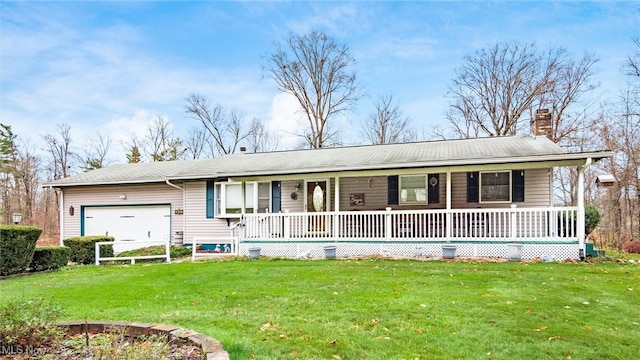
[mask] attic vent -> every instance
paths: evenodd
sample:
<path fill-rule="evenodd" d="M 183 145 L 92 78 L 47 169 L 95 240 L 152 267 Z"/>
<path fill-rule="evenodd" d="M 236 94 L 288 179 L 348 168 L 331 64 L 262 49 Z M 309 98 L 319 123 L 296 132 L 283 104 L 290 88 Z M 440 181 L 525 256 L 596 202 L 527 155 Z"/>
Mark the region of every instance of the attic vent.
<path fill-rule="evenodd" d="M 547 136 L 550 140 L 553 136 L 551 118 L 551 114 L 548 109 L 537 109 L 535 116 L 531 121 L 531 129 L 532 133 L 536 136 Z"/>
<path fill-rule="evenodd" d="M 242 152 L 242 153 L 246 152 L 246 147 L 242 146 L 241 148 L 240 146 L 240 152 Z"/>

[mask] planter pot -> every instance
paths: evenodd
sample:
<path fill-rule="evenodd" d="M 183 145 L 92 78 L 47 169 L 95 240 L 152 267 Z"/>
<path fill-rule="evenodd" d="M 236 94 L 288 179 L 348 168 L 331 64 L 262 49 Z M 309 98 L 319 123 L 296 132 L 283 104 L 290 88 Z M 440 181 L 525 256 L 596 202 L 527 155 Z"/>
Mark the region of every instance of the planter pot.
<path fill-rule="evenodd" d="M 511 261 L 521 261 L 522 255 L 522 251 L 523 245 L 521 244 L 508 244 L 508 259 Z"/>
<path fill-rule="evenodd" d="M 442 246 L 443 258 L 448 259 L 453 259 L 455 256 L 456 249 L 456 245 L 444 245 Z"/>
<path fill-rule="evenodd" d="M 335 259 L 336 255 L 336 246 L 326 246 L 323 248 L 325 253 L 325 258 L 330 259 Z"/>
<path fill-rule="evenodd" d="M 253 247 L 248 249 L 250 259 L 256 259 L 260 257 L 261 248 L 259 247 Z"/>

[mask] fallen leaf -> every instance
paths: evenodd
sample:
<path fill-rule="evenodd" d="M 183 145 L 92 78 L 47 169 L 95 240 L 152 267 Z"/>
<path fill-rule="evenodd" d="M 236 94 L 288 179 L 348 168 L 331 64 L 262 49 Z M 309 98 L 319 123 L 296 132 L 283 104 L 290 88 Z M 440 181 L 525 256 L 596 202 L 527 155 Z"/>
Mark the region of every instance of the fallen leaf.
<path fill-rule="evenodd" d="M 633 291 L 633 288 L 627 288 L 628 291 Z"/>
<path fill-rule="evenodd" d="M 591 331 L 592 329 L 592 327 L 590 326 L 585 326 L 585 328 L 587 331 Z"/>
<path fill-rule="evenodd" d="M 569 309 L 572 307 L 570 306 L 564 306 L 565 309 Z"/>
<path fill-rule="evenodd" d="M 342 358 L 337 354 L 336 354 L 334 355 L 333 356 L 334 359 L 338 359 L 338 360 Z"/>
<path fill-rule="evenodd" d="M 591 304 L 587 301 L 582 302 L 583 305 L 587 305 Z"/>
<path fill-rule="evenodd" d="M 280 334 L 279 337 L 283 339 L 286 339 L 287 337 L 288 336 L 284 334 Z"/>
<path fill-rule="evenodd" d="M 334 340 L 330 341 L 330 344 L 335 345 L 337 343 L 337 339 L 332 339 Z"/>
<path fill-rule="evenodd" d="M 197 306 L 198 304 L 199 306 L 199 302 L 197 301 L 193 301 L 192 304 Z"/>
<path fill-rule="evenodd" d="M 428 306 L 425 304 L 420 304 L 420 307 L 425 308 Z"/>
<path fill-rule="evenodd" d="M 262 325 L 261 324 L 260 330 L 263 331 L 264 331 L 271 327 L 271 324 L 270 323 L 266 323 Z"/>

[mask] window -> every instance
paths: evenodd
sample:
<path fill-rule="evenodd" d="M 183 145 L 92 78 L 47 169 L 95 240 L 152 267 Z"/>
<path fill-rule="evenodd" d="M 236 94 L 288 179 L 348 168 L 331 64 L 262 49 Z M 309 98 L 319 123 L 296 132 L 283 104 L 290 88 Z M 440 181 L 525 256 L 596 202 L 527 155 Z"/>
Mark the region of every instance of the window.
<path fill-rule="evenodd" d="M 256 184 L 258 185 L 257 194 L 257 205 L 258 213 L 265 213 L 269 212 L 270 204 L 271 200 L 270 195 L 270 190 L 271 184 L 267 182 L 260 182 Z"/>
<path fill-rule="evenodd" d="M 525 202 L 525 170 L 514 170 L 512 171 L 488 172 L 471 172 L 467 173 L 467 203 L 488 202 Z"/>
<path fill-rule="evenodd" d="M 425 204 L 427 201 L 427 197 L 426 176 L 422 175 L 414 175 L 410 176 L 400 176 L 400 204 Z"/>
<path fill-rule="evenodd" d="M 227 182 L 225 183 L 216 183 L 216 215 L 224 217 L 242 213 L 242 209 L 243 205 L 242 200 L 242 189 L 243 183 L 237 182 Z M 244 182 L 245 191 L 244 206 L 246 214 L 257 212 L 262 213 L 270 212 L 271 202 L 271 182 Z"/>
<path fill-rule="evenodd" d="M 501 171 L 499 172 L 480 172 L 480 202 L 511 202 L 511 171 Z"/>

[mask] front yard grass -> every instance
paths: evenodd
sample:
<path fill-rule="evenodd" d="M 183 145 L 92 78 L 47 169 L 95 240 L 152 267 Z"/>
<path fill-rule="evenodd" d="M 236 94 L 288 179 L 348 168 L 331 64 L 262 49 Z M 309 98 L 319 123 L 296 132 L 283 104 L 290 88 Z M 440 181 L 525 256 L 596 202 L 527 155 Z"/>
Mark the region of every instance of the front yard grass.
<path fill-rule="evenodd" d="M 262 259 L 253 261 L 232 260 L 125 266 L 74 266 L 58 272 L 0 280 L 0 301 L 42 297 L 63 307 L 66 320 L 116 320 L 172 324 L 204 333 L 220 340 L 232 359 L 490 359 L 631 359 L 640 354 L 640 264 L 608 262 L 588 263 L 503 262 L 386 260 L 294 260 Z"/>

